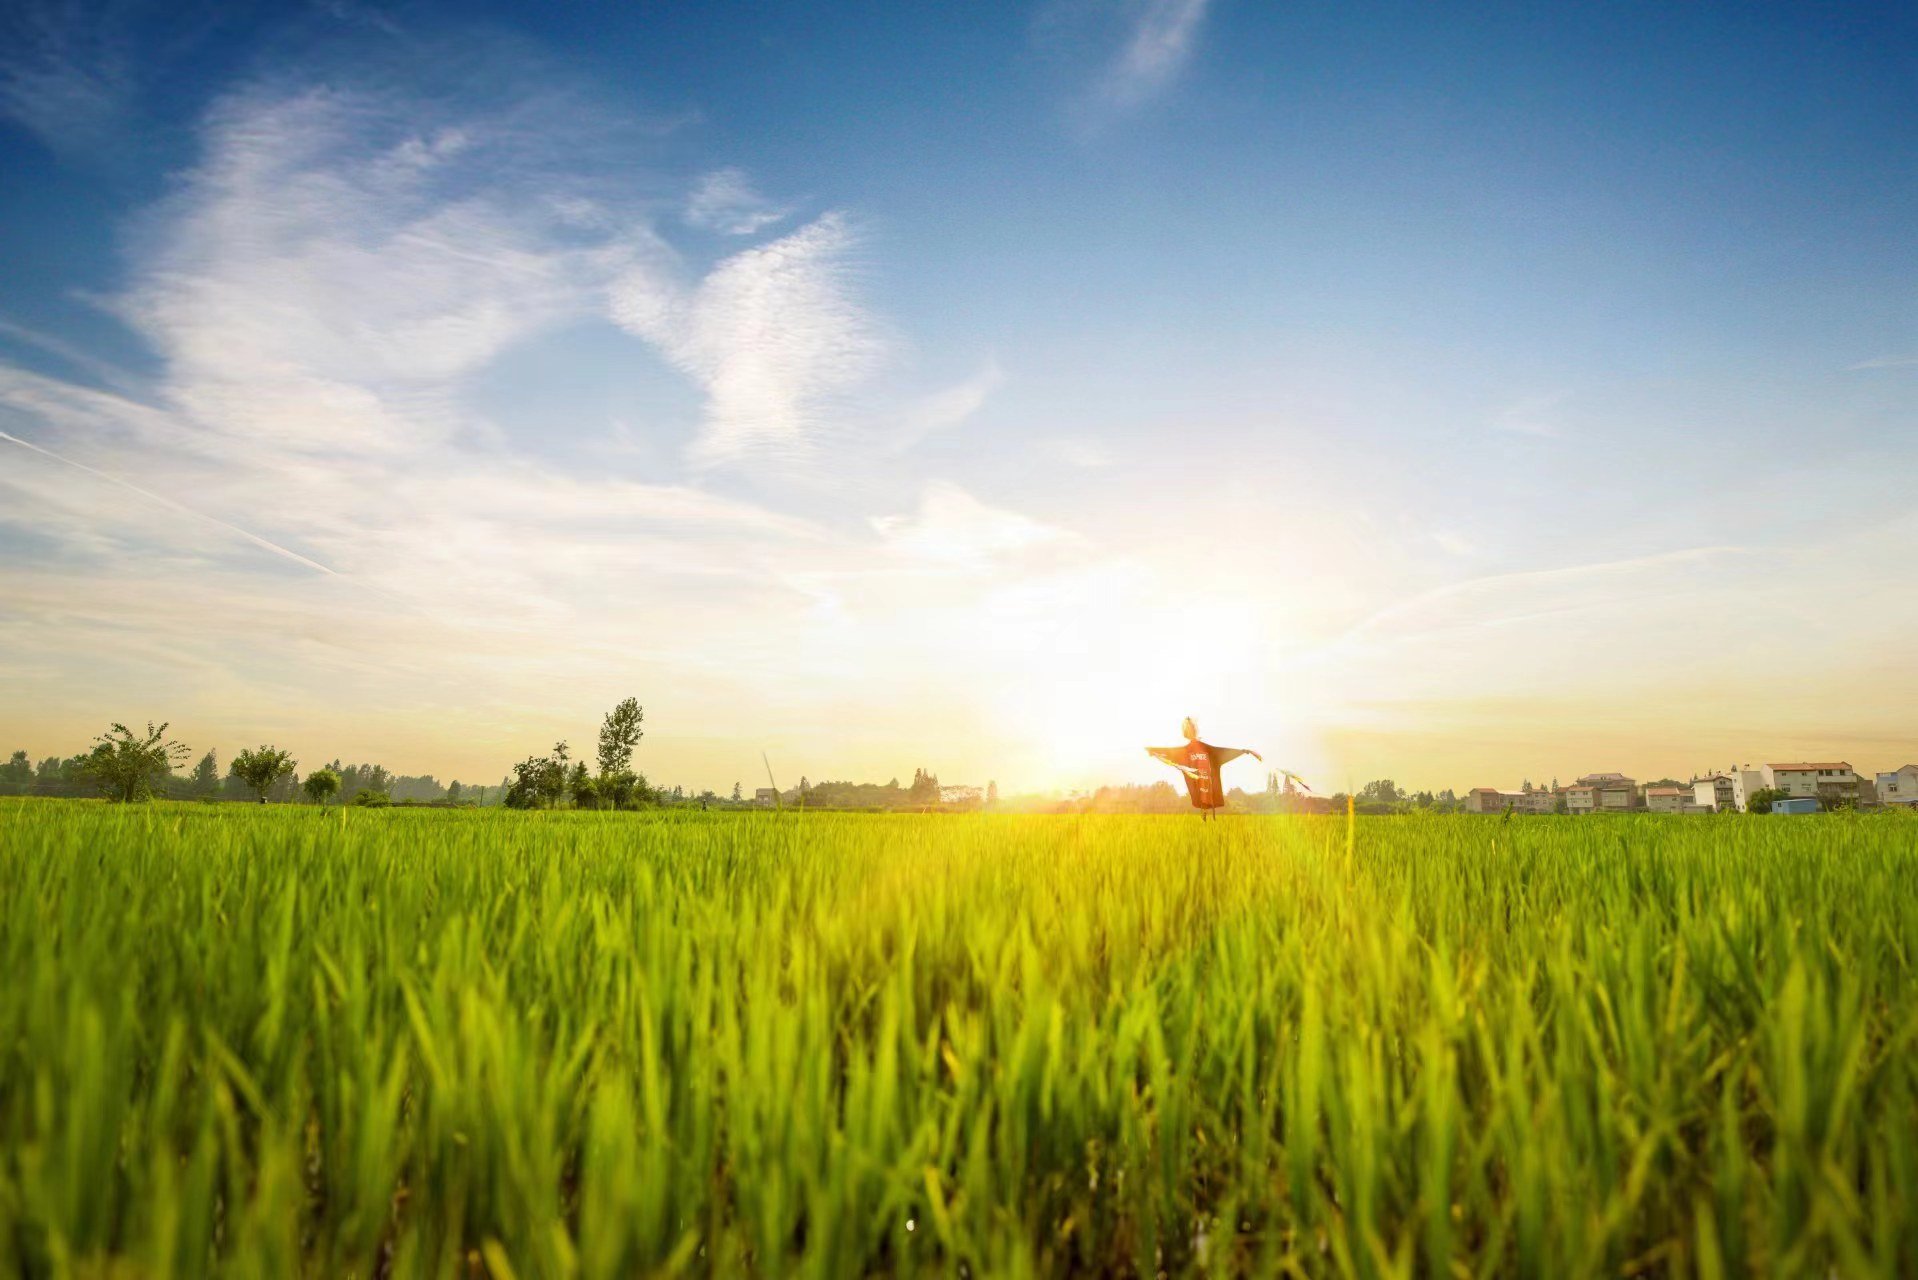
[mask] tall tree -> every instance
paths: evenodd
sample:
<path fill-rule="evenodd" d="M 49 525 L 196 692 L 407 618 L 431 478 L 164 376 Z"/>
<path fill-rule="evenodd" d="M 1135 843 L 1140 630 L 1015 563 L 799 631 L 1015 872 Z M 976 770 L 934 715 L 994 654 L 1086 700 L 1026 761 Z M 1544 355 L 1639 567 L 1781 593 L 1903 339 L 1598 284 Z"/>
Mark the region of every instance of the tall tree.
<path fill-rule="evenodd" d="M 199 761 L 194 770 L 190 780 L 190 793 L 196 797 L 205 798 L 217 794 L 220 786 L 220 778 L 215 751 L 209 750 Z"/>
<path fill-rule="evenodd" d="M 27 752 L 22 749 L 13 753 L 8 763 L 0 767 L 0 783 L 24 786 L 33 780 L 33 767 Z"/>
<path fill-rule="evenodd" d="M 292 775 L 297 763 L 288 752 L 271 746 L 263 745 L 255 749 L 244 750 L 234 759 L 230 772 L 254 791 L 259 803 L 266 804 L 269 790 L 282 780 Z"/>
<path fill-rule="evenodd" d="M 149 721 L 144 738 L 116 721 L 107 733 L 100 736 L 92 750 L 81 759 L 80 772 L 118 801 L 129 802 L 149 798 L 155 784 L 164 780 L 176 764 L 184 761 L 190 753 L 185 745 L 164 737 L 168 726 L 165 722 L 156 727 Z"/>
<path fill-rule="evenodd" d="M 634 751 L 643 734 L 643 710 L 634 697 L 627 697 L 607 714 L 600 729 L 597 759 L 600 775 L 606 776 L 626 771 L 630 768 Z"/>

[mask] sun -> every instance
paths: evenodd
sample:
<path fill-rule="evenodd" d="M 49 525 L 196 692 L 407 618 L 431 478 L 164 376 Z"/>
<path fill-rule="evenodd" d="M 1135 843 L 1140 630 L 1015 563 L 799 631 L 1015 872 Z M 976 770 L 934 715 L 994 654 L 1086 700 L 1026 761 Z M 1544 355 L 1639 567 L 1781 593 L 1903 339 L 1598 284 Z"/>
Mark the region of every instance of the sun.
<path fill-rule="evenodd" d="M 1069 788 L 1097 781 L 1141 780 L 1158 774 L 1143 748 L 1178 743 L 1181 719 L 1193 715 L 1204 734 L 1210 725 L 1229 735 L 1249 733 L 1271 710 L 1260 703 L 1266 683 L 1260 674 L 1256 635 L 1238 619 L 1222 619 L 1216 612 L 1160 600 L 1144 605 L 1133 592 L 1092 593 L 1077 590 L 1052 599 L 1028 599 L 1019 614 L 999 613 L 990 645 L 998 654 L 994 719 L 1038 757 L 1030 762 L 1046 785 Z"/>

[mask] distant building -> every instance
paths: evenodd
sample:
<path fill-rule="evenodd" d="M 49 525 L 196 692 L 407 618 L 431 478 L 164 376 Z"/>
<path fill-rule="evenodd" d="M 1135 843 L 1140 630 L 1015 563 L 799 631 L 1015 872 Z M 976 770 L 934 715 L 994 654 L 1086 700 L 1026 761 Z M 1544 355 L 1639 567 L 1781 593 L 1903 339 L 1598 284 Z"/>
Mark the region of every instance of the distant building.
<path fill-rule="evenodd" d="M 1508 792 L 1493 788 L 1473 788 L 1466 796 L 1466 811 L 1473 813 L 1501 813 L 1509 805 L 1515 813 L 1538 814 L 1549 814 L 1555 811 L 1555 798 L 1552 792 L 1543 790 Z"/>
<path fill-rule="evenodd" d="M 1568 811 L 1582 811 L 1572 808 L 1570 792 L 1577 788 L 1590 788 L 1590 807 L 1582 812 L 1629 811 L 1640 807 L 1641 801 L 1634 779 L 1619 773 L 1597 773 L 1580 777 L 1573 788 L 1568 788 Z"/>
<path fill-rule="evenodd" d="M 1737 811 L 1743 812 L 1749 810 L 1749 799 L 1751 795 L 1767 785 L 1762 770 L 1743 766 L 1729 771 L 1733 786 L 1734 806 Z"/>
<path fill-rule="evenodd" d="M 983 790 L 977 786 L 955 785 L 939 787 L 939 802 L 944 805 L 981 803 L 983 799 Z"/>
<path fill-rule="evenodd" d="M 778 792 L 772 788 L 757 788 L 754 793 L 754 804 L 759 806 L 772 807 L 778 804 Z"/>
<path fill-rule="evenodd" d="M 1861 798 L 1860 779 L 1848 762 L 1798 762 L 1765 764 L 1761 770 L 1766 786 L 1783 791 L 1791 798 L 1816 798 L 1829 805 L 1836 803 L 1856 804 Z"/>
<path fill-rule="evenodd" d="M 1570 814 L 1589 814 L 1597 809 L 1597 787 L 1588 784 L 1576 783 L 1561 789 L 1566 802 L 1566 811 Z"/>
<path fill-rule="evenodd" d="M 1716 812 L 1733 812 L 1738 810 L 1739 806 L 1732 776 L 1728 774 L 1714 774 L 1693 779 L 1691 784 L 1692 802 Z"/>
<path fill-rule="evenodd" d="M 1664 813 L 1680 813 L 1688 808 L 1697 809 L 1701 808 L 1694 801 L 1692 791 L 1683 786 L 1649 786 L 1644 793 L 1645 806 L 1648 811 Z"/>
<path fill-rule="evenodd" d="M 1876 773 L 1875 778 L 1876 798 L 1879 803 L 1918 806 L 1918 765 L 1908 764 L 1894 771 Z"/>
<path fill-rule="evenodd" d="M 1774 800 L 1770 811 L 1775 814 L 1803 814 L 1819 812 L 1822 806 L 1820 800 L 1814 796 L 1797 796 Z"/>

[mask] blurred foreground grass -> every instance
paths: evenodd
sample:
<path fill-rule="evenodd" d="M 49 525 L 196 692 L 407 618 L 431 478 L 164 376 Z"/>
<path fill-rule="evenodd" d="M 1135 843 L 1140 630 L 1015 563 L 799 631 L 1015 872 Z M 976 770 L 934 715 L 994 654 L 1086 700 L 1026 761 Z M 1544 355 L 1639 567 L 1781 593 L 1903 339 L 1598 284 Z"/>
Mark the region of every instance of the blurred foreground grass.
<path fill-rule="evenodd" d="M 0 1275 L 520 1276 L 1180 1273 L 1536 1276 L 1918 1273 L 1918 822 L 1882 818 L 1362 819 L 1348 860 L 1344 820 L 432 812 L 0 801 Z"/>

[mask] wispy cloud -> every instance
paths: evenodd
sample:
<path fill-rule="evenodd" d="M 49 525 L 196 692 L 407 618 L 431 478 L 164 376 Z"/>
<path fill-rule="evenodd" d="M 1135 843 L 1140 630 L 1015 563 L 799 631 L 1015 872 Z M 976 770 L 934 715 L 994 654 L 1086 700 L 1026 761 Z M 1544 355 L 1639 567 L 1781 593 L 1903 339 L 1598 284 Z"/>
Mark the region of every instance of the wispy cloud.
<path fill-rule="evenodd" d="M 318 572 L 330 575 L 335 571 L 320 563 L 240 527 L 211 516 L 121 478 L 71 459 L 0 430 L 0 442 L 11 444 L 99 479 L 167 509 L 206 523 L 282 558 Z"/>
<path fill-rule="evenodd" d="M 975 373 L 960 381 L 926 395 L 907 408 L 891 443 L 896 452 L 908 449 L 929 437 L 955 428 L 972 418 L 1004 383 L 1006 374 L 996 359 L 988 359 Z"/>
<path fill-rule="evenodd" d="M 0 336 L 51 355 L 72 369 L 84 372 L 103 385 L 124 391 L 134 386 L 134 379 L 124 370 L 99 358 L 75 344 L 41 331 L 0 318 Z"/>
<path fill-rule="evenodd" d="M 1099 96 L 1107 106 L 1119 109 L 1133 108 L 1165 89 L 1187 65 L 1211 0 L 1137 0 L 1126 40 L 1099 84 Z"/>
<path fill-rule="evenodd" d="M 1018 513 L 991 507 L 952 483 L 938 481 L 925 487 L 916 514 L 873 518 L 872 526 L 891 549 L 910 558 L 953 567 L 981 569 L 995 559 L 1071 538 L 1065 532 Z"/>
<path fill-rule="evenodd" d="M 1519 400 L 1500 411 L 1493 417 L 1493 426 L 1504 431 L 1547 438 L 1560 438 L 1564 434 L 1557 411 L 1570 397 L 1571 392 L 1560 390 Z"/>
<path fill-rule="evenodd" d="M 1084 436 L 1046 438 L 1036 444 L 1037 453 L 1048 460 L 1081 470 L 1093 470 L 1115 466 L 1116 460 L 1111 449 L 1099 441 Z"/>
<path fill-rule="evenodd" d="M 748 176 L 738 168 L 728 167 L 707 173 L 695 185 L 687 200 L 684 215 L 690 225 L 728 235 L 750 235 L 784 220 L 792 214 L 789 208 L 775 205 L 759 193 Z"/>
<path fill-rule="evenodd" d="M 1859 371 L 1892 368 L 1918 367 L 1918 353 L 1905 355 L 1882 357 L 1863 361 L 1847 366 L 1847 371 Z"/>
<path fill-rule="evenodd" d="M 206 157 L 174 197 L 120 311 L 167 362 L 166 393 L 175 407 L 230 446 L 241 442 L 306 452 L 397 452 L 446 441 L 458 430 L 449 388 L 513 343 L 554 324 L 591 312 L 610 261 L 637 251 L 646 238 L 606 236 L 583 244 L 556 225 L 557 215 L 510 192 L 511 136 L 479 120 L 420 128 L 406 104 L 377 94 L 312 89 L 248 92 L 221 104 L 208 123 Z"/>
<path fill-rule="evenodd" d="M 787 458 L 803 453 L 831 428 L 828 413 L 836 398 L 874 370 L 885 348 L 880 325 L 855 296 L 850 256 L 857 240 L 844 214 L 830 213 L 772 243 L 748 249 L 723 261 L 693 288 L 681 286 L 661 264 L 637 264 L 612 290 L 612 315 L 625 329 L 650 341 L 706 391 L 706 419 L 688 457 L 701 466 L 758 458 Z"/>
<path fill-rule="evenodd" d="M 524 102 L 458 107 L 344 80 L 259 82 L 222 99 L 205 118 L 200 159 L 128 234 L 128 282 L 108 303 L 156 356 L 158 372 L 109 389 L 0 361 L 0 536 L 36 552 L 0 562 L 0 682 L 45 691 L 27 712 L 72 717 L 68 687 L 143 699 L 164 686 L 180 711 L 245 733 L 328 725 L 365 745 L 373 708 L 408 707 L 390 728 L 434 705 L 476 733 L 544 732 L 552 717 L 598 704 L 634 672 L 688 700 L 717 735 L 735 715 L 755 733 L 818 702 L 848 707 L 906 677 L 901 657 L 954 647 L 927 619 L 978 615 L 987 596 L 1080 543 L 1056 528 L 939 482 L 901 494 L 896 462 L 868 447 L 833 456 L 842 491 L 823 520 L 804 513 L 824 500 L 760 461 L 828 447 L 850 423 L 899 422 L 900 412 L 853 401 L 889 346 L 884 323 L 858 299 L 858 239 L 847 215 L 832 213 L 703 267 L 664 239 L 659 173 L 625 188 L 599 164 L 577 182 Z M 617 349 L 621 330 L 651 344 L 705 395 L 688 471 L 660 448 L 611 460 L 648 476 L 608 474 L 567 454 L 577 438 L 519 439 L 488 421 L 487 381 L 505 357 L 531 359 L 557 331 L 590 327 Z M 972 378 L 916 402 L 917 426 L 948 429 L 976 410 L 1002 376 L 990 363 Z M 633 436 L 680 429 L 622 408 Z M 846 487 L 864 512 L 909 509 L 867 524 L 846 513 Z M 696 469 L 716 461 L 750 464 L 723 476 Z M 473 744 L 426 746 L 470 758 Z"/>
<path fill-rule="evenodd" d="M 112 141 L 135 89 L 121 6 L 107 5 L 83 14 L 80 6 L 41 0 L 20 0 L 6 6 L 0 29 L 0 115 L 27 130 L 52 149 L 63 154 L 89 153 Z"/>
<path fill-rule="evenodd" d="M 1447 584 L 1379 610 L 1348 632 L 1342 642 L 1415 643 L 1444 631 L 1495 627 L 1559 612 L 1616 607 L 1622 599 L 1678 593 L 1689 583 L 1750 552 L 1746 548 L 1722 545 L 1685 548 L 1617 560 L 1488 575 Z"/>

